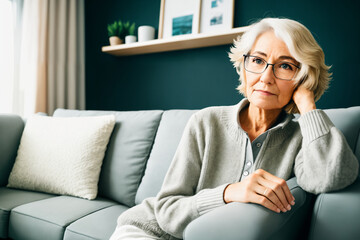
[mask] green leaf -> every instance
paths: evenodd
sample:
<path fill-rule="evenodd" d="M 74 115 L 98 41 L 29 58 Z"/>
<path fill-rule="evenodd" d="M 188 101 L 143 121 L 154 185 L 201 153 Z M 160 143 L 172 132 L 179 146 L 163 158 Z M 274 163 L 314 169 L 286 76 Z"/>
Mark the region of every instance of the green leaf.
<path fill-rule="evenodd" d="M 128 34 L 131 35 L 135 35 L 135 26 L 136 28 L 135 23 L 134 23 L 129 27 Z"/>
<path fill-rule="evenodd" d="M 107 28 L 109 37 L 113 36 L 117 36 L 121 39 L 124 39 L 126 35 L 135 35 L 135 30 L 136 26 L 135 23 L 132 23 L 131 25 L 130 21 L 124 22 L 123 22 L 120 20 L 115 22 L 111 24 L 108 24 Z"/>

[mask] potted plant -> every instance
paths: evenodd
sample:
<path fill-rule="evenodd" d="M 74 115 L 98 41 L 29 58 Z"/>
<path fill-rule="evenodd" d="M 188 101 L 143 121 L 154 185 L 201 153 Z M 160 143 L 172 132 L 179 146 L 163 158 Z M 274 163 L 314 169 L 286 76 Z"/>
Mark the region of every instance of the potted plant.
<path fill-rule="evenodd" d="M 135 29 L 136 28 L 135 23 L 130 24 L 129 20 L 128 22 L 127 22 L 123 24 L 124 30 L 126 36 L 125 37 L 125 43 L 131 43 L 136 42 Z"/>
<path fill-rule="evenodd" d="M 124 27 L 121 21 L 115 21 L 114 23 L 110 24 L 109 23 L 107 27 L 109 39 L 110 45 L 116 45 L 121 44 L 123 43 Z"/>

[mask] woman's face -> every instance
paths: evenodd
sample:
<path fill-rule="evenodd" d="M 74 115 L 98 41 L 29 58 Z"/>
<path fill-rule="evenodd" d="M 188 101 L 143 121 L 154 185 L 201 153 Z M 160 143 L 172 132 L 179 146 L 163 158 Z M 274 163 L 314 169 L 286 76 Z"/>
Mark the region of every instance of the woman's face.
<path fill-rule="evenodd" d="M 246 95 L 250 103 L 255 105 L 257 107 L 266 110 L 281 109 L 288 104 L 292 97 L 295 87 L 293 81 L 282 80 L 275 77 L 272 69 L 274 66 L 269 65 L 263 73 L 259 74 L 246 71 L 245 72 Z M 268 31 L 258 36 L 251 50 L 249 55 L 260 57 L 267 62 L 272 64 L 284 61 L 298 65 L 300 64 L 291 56 L 286 44 L 283 41 L 276 37 L 273 31 Z"/>

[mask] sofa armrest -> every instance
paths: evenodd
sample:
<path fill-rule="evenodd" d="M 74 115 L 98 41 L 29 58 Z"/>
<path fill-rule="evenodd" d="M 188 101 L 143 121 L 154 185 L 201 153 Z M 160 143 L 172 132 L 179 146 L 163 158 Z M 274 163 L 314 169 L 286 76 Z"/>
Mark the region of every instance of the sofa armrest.
<path fill-rule="evenodd" d="M 21 137 L 24 127 L 24 122 L 21 117 L 14 115 L 0 115 L 0 187 L 6 185 L 8 180 L 9 175 L 14 163 L 19 145 Z"/>
<path fill-rule="evenodd" d="M 360 215 L 360 177 L 353 184 L 346 188 L 339 191 L 321 194 L 316 199 L 313 211 L 311 222 L 310 237 L 308 238 L 312 240 L 321 239 L 333 240 L 348 239 L 360 239 L 360 233 L 359 223 Z"/>
<path fill-rule="evenodd" d="M 200 217 L 189 224 L 185 230 L 184 235 L 184 240 L 202 240 L 200 239 L 213 240 L 223 239 L 230 240 L 237 240 L 244 239 L 248 240 L 263 239 L 296 239 L 304 224 L 303 224 L 311 208 L 311 201 L 312 195 L 301 189 L 296 182 L 296 177 L 287 181 L 290 189 L 295 198 L 295 204 L 290 211 L 283 213 L 276 213 L 269 210 L 262 206 L 256 204 L 236 203 L 231 203 L 210 212 Z"/>

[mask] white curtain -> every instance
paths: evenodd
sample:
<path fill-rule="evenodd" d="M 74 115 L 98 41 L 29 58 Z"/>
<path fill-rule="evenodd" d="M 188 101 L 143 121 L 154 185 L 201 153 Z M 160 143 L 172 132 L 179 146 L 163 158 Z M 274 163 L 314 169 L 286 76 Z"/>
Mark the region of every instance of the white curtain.
<path fill-rule="evenodd" d="M 0 113 L 14 113 L 15 111 L 16 100 L 13 95 L 17 94 L 18 86 L 18 70 L 16 69 L 19 65 L 19 55 L 20 52 L 19 47 L 19 32 L 14 31 L 15 29 L 20 27 L 21 21 L 21 13 L 22 1 L 20 0 L 16 1 L 16 4 L 9 0 L 0 0 L 0 70 Z"/>
<path fill-rule="evenodd" d="M 39 6 L 40 0 L 24 0 L 23 13 L 22 19 L 21 40 L 20 53 L 19 76 L 19 86 L 18 95 L 14 96 L 20 103 L 14 107 L 16 107 L 16 112 L 23 116 L 29 116 L 35 112 L 36 88 L 37 77 L 38 55 L 39 49 L 45 46 L 39 46 L 39 25 L 40 21 L 39 16 L 40 12 Z"/>
<path fill-rule="evenodd" d="M 47 83 L 48 97 L 47 112 L 51 113 L 57 108 L 85 109 L 85 103 L 84 48 L 85 43 L 84 38 L 84 0 L 48 0 L 48 54 Z"/>
<path fill-rule="evenodd" d="M 13 35 L 7 38 L 3 38 L 6 44 L 1 45 L 11 49 L 9 56 L 3 54 L 2 58 L 6 64 L 1 64 L 4 71 L 0 68 L 1 99 L 0 112 L 12 112 L 26 117 L 39 111 L 51 114 L 57 108 L 85 109 L 84 50 L 84 0 L 0 0 L 2 3 L 11 1 L 14 19 L 3 21 L 2 17 L 0 21 L 14 27 Z M 7 84 L 7 89 L 3 88 L 3 83 Z M 6 98 L 7 102 L 2 101 Z"/>

